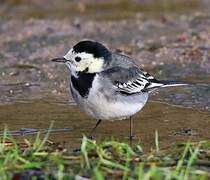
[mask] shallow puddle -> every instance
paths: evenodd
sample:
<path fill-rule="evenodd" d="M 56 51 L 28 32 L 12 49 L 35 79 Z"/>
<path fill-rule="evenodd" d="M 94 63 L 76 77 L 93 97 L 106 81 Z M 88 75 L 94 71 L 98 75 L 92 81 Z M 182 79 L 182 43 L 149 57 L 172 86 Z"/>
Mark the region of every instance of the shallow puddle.
<path fill-rule="evenodd" d="M 67 76 L 67 69 L 48 62 L 51 58 L 63 53 L 77 41 L 84 38 L 99 40 L 108 44 L 114 51 L 118 49 L 127 52 L 138 59 L 138 64 L 150 73 L 161 79 L 173 79 L 203 83 L 204 85 L 178 89 L 171 89 L 169 94 L 164 90 L 153 95 L 149 102 L 142 111 L 135 115 L 135 126 L 136 138 L 133 143 L 140 143 L 146 150 L 155 146 L 155 131 L 158 131 L 161 148 L 166 148 L 179 141 L 210 139 L 210 115 L 209 56 L 209 7 L 207 1 L 186 0 L 166 1 L 161 0 L 155 1 L 130 2 L 126 0 L 99 2 L 94 1 L 89 3 L 60 1 L 51 6 L 46 5 L 48 1 L 41 3 L 18 1 L 13 0 L 3 3 L 0 8 L 0 14 L 3 18 L 0 22 L 0 46 L 1 50 L 0 55 L 1 64 L 0 71 L 0 131 L 2 135 L 5 123 L 9 130 L 20 134 L 17 138 L 31 137 L 27 132 L 40 130 L 44 133 L 49 127 L 52 121 L 55 121 L 50 138 L 53 142 L 65 142 L 72 148 L 78 148 L 83 135 L 88 135 L 97 120 L 87 116 L 78 109 L 78 107 L 66 102 L 69 97 L 69 90 Z M 97 130 L 97 140 L 114 138 L 128 143 L 129 127 L 129 121 L 124 120 L 115 122 L 107 121 L 102 123 Z M 177 104 L 182 106 L 171 105 L 163 102 Z"/>
<path fill-rule="evenodd" d="M 189 140 L 204 140 L 210 138 L 210 133 L 209 129 L 210 125 L 210 112 L 206 111 L 201 111 L 194 109 L 175 106 L 159 102 L 150 101 L 143 110 L 134 117 L 135 121 L 135 126 L 136 138 L 134 143 L 139 143 L 147 150 L 152 147 L 155 147 L 155 130 L 159 132 L 160 148 L 166 148 L 171 146 L 171 144 L 182 140 L 186 141 Z M 18 130 L 22 128 L 45 129 L 49 128 L 52 121 L 55 121 L 53 129 L 68 129 L 68 131 L 58 132 L 52 132 L 49 139 L 55 142 L 66 142 L 66 144 L 72 148 L 78 148 L 83 135 L 88 135 L 91 129 L 94 125 L 96 121 L 90 117 L 87 116 L 78 109 L 77 106 L 67 104 L 63 105 L 40 101 L 38 101 L 31 103 L 17 103 L 0 106 L 0 120 L 1 130 L 2 132 L 6 123 L 8 130 Z M 109 121 L 104 122 L 97 128 L 97 140 L 104 139 L 110 139 L 113 137 L 124 142 L 128 142 L 129 126 L 129 121 L 124 120 L 122 121 L 117 121 L 113 122 Z"/>

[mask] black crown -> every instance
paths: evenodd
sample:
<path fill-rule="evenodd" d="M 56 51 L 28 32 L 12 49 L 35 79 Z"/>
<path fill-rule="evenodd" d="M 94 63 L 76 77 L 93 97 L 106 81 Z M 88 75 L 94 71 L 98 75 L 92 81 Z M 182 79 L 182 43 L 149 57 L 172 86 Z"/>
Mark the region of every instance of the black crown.
<path fill-rule="evenodd" d="M 103 57 L 105 59 L 109 59 L 109 58 L 111 55 L 110 51 L 103 45 L 100 43 L 93 41 L 85 40 L 87 41 L 81 41 L 74 46 L 73 49 L 74 52 L 78 53 L 87 52 L 85 53 L 94 54 L 92 55 L 96 58 L 100 58 Z"/>

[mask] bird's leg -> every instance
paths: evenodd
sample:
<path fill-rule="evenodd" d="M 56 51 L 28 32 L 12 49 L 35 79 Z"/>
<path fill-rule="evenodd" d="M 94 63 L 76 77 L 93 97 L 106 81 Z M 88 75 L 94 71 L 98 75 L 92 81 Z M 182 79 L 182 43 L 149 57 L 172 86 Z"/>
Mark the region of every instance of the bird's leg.
<path fill-rule="evenodd" d="M 129 121 L 130 119 L 130 134 L 129 139 L 132 140 L 134 139 L 133 124 L 133 120 L 131 116 L 130 117 Z"/>
<path fill-rule="evenodd" d="M 99 125 L 102 121 L 103 120 L 99 119 L 96 124 L 91 131 L 89 138 L 90 136 L 90 139 L 93 139 L 93 135 L 95 131 Z"/>

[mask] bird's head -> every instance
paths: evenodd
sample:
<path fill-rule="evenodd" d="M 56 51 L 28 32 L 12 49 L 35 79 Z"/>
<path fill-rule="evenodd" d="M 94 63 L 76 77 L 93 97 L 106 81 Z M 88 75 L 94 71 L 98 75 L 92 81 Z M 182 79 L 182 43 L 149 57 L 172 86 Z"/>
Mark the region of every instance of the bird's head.
<path fill-rule="evenodd" d="M 100 43 L 93 41 L 85 40 L 87 41 L 81 41 L 75 45 L 64 56 L 60 58 L 55 58 L 51 61 L 64 63 L 68 66 L 72 73 L 78 72 L 91 73 L 96 73 L 102 71 L 104 66 L 109 59 L 110 59 L 111 53 L 105 46 Z"/>

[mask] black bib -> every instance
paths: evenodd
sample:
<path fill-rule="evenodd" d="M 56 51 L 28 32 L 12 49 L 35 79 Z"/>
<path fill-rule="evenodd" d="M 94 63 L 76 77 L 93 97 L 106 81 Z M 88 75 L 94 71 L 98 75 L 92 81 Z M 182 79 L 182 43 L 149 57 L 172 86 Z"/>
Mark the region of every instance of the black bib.
<path fill-rule="evenodd" d="M 88 73 L 81 72 L 77 74 L 79 75 L 78 76 L 77 78 L 73 76 L 71 76 L 71 81 L 73 86 L 79 93 L 82 97 L 86 97 L 89 93 L 89 89 L 92 87 L 92 83 L 96 74 L 97 73 Z"/>

